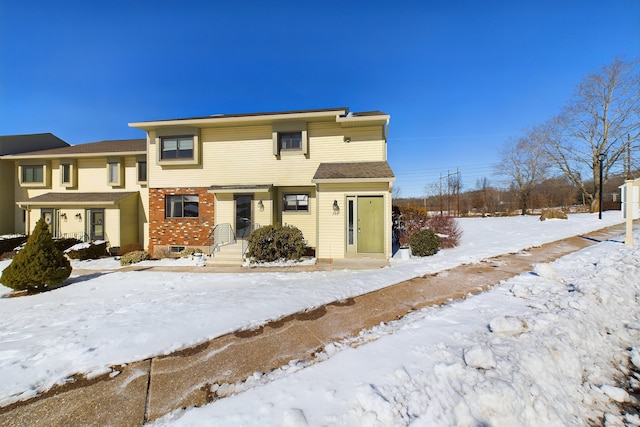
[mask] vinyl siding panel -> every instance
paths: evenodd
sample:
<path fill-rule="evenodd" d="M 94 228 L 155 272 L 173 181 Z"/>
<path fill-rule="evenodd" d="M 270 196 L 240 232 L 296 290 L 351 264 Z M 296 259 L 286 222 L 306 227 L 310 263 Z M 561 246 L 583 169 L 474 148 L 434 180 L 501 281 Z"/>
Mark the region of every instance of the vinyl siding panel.
<path fill-rule="evenodd" d="M 385 228 L 384 246 L 386 259 L 391 256 L 391 196 L 387 183 L 364 183 L 359 185 L 349 184 L 321 184 L 317 193 L 318 213 L 318 251 L 315 256 L 320 259 L 327 259 L 344 258 L 346 251 L 347 200 L 348 196 L 384 196 L 385 216 L 384 220 Z M 341 211 L 336 215 L 333 211 L 333 200 L 337 200 Z"/>
<path fill-rule="evenodd" d="M 123 200 L 120 204 L 120 214 L 119 223 L 120 227 L 119 232 L 120 240 L 118 245 L 112 244 L 112 246 L 124 246 L 133 243 L 140 242 L 139 235 L 139 228 L 137 220 L 138 216 L 138 197 L 131 196 Z"/>
<path fill-rule="evenodd" d="M 316 231 L 317 227 L 316 204 L 316 193 L 314 187 L 285 187 L 278 189 L 277 198 L 273 201 L 277 204 L 280 215 L 280 223 L 283 225 L 292 225 L 301 230 L 308 246 L 317 247 L 317 240 Z M 309 194 L 309 210 L 301 212 L 283 212 L 283 200 L 284 194 Z"/>

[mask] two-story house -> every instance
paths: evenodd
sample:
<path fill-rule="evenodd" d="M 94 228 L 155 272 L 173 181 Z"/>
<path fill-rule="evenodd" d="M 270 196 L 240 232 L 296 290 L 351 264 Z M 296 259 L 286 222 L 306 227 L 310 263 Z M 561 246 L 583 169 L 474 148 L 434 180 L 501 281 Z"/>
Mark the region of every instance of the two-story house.
<path fill-rule="evenodd" d="M 378 111 L 351 114 L 346 107 L 316 110 L 224 115 L 130 123 L 129 126 L 147 131 L 149 214 L 148 248 L 152 252 L 160 250 L 178 251 L 186 247 L 196 247 L 208 252 L 213 248 L 236 246 L 240 258 L 244 240 L 255 227 L 272 224 L 293 225 L 299 228 L 319 260 L 361 256 L 387 258 L 391 257 L 391 192 L 394 176 L 387 162 L 387 134 L 390 116 Z"/>
<path fill-rule="evenodd" d="M 148 241 L 147 230 L 148 201 L 147 178 L 147 145 L 145 139 L 104 141 L 3 156 L 3 161 L 11 161 L 16 182 L 13 188 L 15 203 L 23 212 L 24 224 L 15 224 L 15 230 L 29 234 L 40 217 L 45 218 L 54 237 L 74 237 L 83 240 L 106 240 L 113 247 Z"/>
<path fill-rule="evenodd" d="M 70 145 L 51 133 L 43 133 L 39 134 L 17 135 L 0 136 L 0 235 L 14 233 L 25 228 L 25 220 L 24 211 L 20 210 L 16 205 L 14 195 L 14 186 L 17 178 L 13 161 L 2 159 L 2 156 L 38 150 L 70 146 Z"/>

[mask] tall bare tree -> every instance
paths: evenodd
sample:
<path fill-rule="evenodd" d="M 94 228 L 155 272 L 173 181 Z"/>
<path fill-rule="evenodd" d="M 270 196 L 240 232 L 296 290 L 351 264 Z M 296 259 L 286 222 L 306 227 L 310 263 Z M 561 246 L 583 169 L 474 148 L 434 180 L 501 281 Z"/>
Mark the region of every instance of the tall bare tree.
<path fill-rule="evenodd" d="M 640 133 L 640 75 L 637 71 L 638 60 L 628 61 L 617 57 L 612 63 L 601 68 L 597 73 L 587 75 L 577 87 L 574 97 L 561 114 L 537 129 L 538 134 L 546 133 L 545 149 L 550 160 L 582 193 L 585 199 L 589 201 L 592 213 L 599 210 L 600 182 L 600 157 L 605 156 L 602 165 L 605 183 L 610 172 L 622 167 L 621 161 L 626 152 L 638 150 L 638 141 Z"/>
<path fill-rule="evenodd" d="M 540 142 L 541 135 L 534 130 L 528 130 L 524 136 L 518 139 L 508 140 L 504 145 L 500 153 L 500 163 L 496 165 L 495 169 L 497 174 L 507 177 L 509 183 L 511 188 L 517 196 L 520 206 L 522 215 L 526 215 L 532 191 L 547 176 L 548 164 L 542 144 Z"/>

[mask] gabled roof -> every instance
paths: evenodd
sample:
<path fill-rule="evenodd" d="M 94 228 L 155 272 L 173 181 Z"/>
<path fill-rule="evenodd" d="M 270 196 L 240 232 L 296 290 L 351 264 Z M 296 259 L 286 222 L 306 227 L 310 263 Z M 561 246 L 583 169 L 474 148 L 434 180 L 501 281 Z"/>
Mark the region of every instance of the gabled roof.
<path fill-rule="evenodd" d="M 352 181 L 356 180 L 360 181 L 385 182 L 395 181 L 395 177 L 389 165 L 386 161 L 380 161 L 378 162 L 355 162 L 333 163 L 321 163 L 315 173 L 312 182 L 333 182 Z"/>
<path fill-rule="evenodd" d="M 50 192 L 29 199 L 24 201 L 19 201 L 16 203 L 20 206 L 30 205 L 33 206 L 42 206 L 54 204 L 59 205 L 80 205 L 84 206 L 91 205 L 115 205 L 123 199 L 139 193 L 137 192 L 64 192 L 58 193 L 54 192 Z"/>
<path fill-rule="evenodd" d="M 40 133 L 38 134 L 32 134 L 14 135 L 0 136 L 0 156 L 22 153 L 31 151 L 62 147 L 68 147 L 69 144 L 51 133 Z"/>
<path fill-rule="evenodd" d="M 44 150 L 34 151 L 8 156 L 15 159 L 28 158 L 67 157 L 89 157 L 97 155 L 108 154 L 114 155 L 119 154 L 146 154 L 146 139 L 127 139 L 125 140 L 108 140 L 50 149 Z"/>

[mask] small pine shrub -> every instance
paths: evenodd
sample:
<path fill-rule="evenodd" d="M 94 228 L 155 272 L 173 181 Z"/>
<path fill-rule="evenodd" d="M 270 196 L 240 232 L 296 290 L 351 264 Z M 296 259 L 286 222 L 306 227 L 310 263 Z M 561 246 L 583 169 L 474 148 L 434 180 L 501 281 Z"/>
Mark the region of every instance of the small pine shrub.
<path fill-rule="evenodd" d="M 69 260 L 55 246 L 47 224 L 42 217 L 36 224 L 23 249 L 14 256 L 12 262 L 5 268 L 0 277 L 0 283 L 14 290 L 25 290 L 31 292 L 41 292 L 64 282 L 69 276 L 72 270 Z"/>
<path fill-rule="evenodd" d="M 122 256 L 130 252 L 138 251 L 142 251 L 144 246 L 140 243 L 131 243 L 118 248 L 117 254 L 118 256 Z"/>
<path fill-rule="evenodd" d="M 107 243 L 103 241 L 99 243 L 95 243 L 93 242 L 89 243 L 87 247 L 76 249 L 67 250 L 66 253 L 69 258 L 74 259 L 83 260 L 94 259 L 98 259 L 102 257 L 107 255 L 106 247 Z"/>
<path fill-rule="evenodd" d="M 434 255 L 438 251 L 440 244 L 440 238 L 430 229 L 423 229 L 412 234 L 409 240 L 411 251 L 413 255 L 421 257 Z"/>
<path fill-rule="evenodd" d="M 256 262 L 273 262 L 281 259 L 292 260 L 298 260 L 305 254 L 305 241 L 302 232 L 294 226 L 285 226 L 267 225 L 252 231 L 248 239 L 249 244 L 247 253 L 249 258 L 253 258 Z"/>
<path fill-rule="evenodd" d="M 149 253 L 145 251 L 132 251 L 134 252 L 129 252 L 124 255 L 120 258 L 120 265 L 129 265 L 141 262 L 141 261 L 148 260 L 151 258 Z"/>
<path fill-rule="evenodd" d="M 455 218 L 450 216 L 436 215 L 427 219 L 427 227 L 434 231 L 440 238 L 440 248 L 451 248 L 459 245 L 462 234 L 462 230 L 459 226 Z"/>

